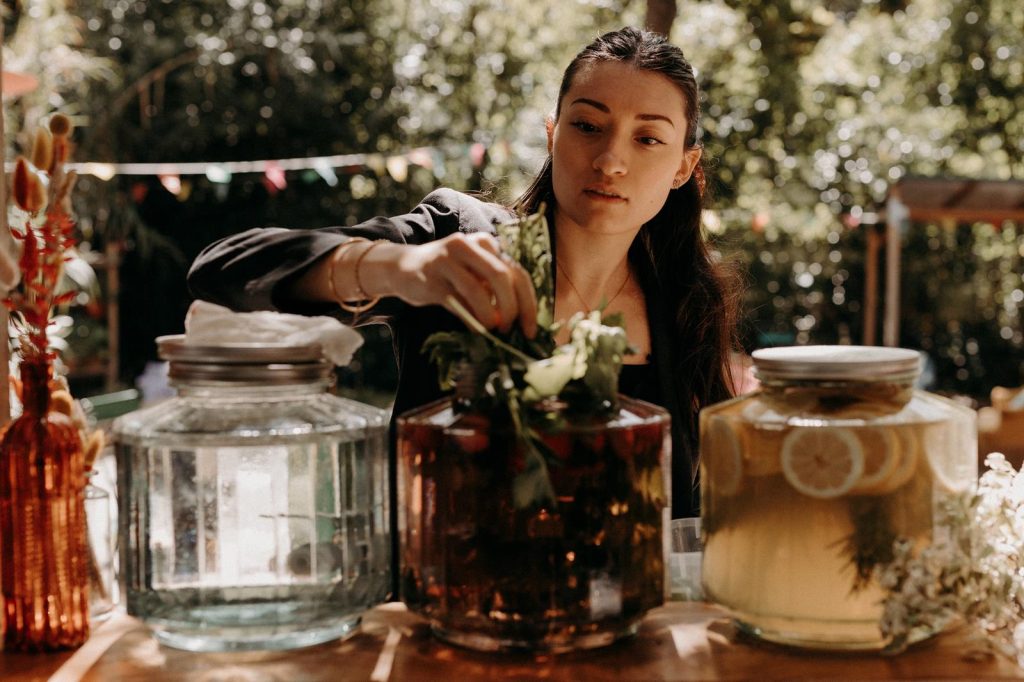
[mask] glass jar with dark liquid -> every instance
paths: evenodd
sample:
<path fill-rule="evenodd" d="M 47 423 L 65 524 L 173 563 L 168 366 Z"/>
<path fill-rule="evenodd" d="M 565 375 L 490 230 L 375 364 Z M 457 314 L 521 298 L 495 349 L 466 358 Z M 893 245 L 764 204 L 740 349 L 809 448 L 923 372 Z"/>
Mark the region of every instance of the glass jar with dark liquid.
<path fill-rule="evenodd" d="M 528 425 L 544 444 L 546 474 L 553 495 L 546 501 L 538 501 L 531 487 L 541 483 L 507 414 L 478 410 L 458 397 L 442 400 L 403 415 L 398 421 L 400 528 L 402 543 L 402 596 L 410 608 L 429 619 L 434 633 L 446 641 L 475 649 L 561 651 L 601 646 L 635 632 L 644 614 L 665 600 L 666 578 L 665 560 L 669 511 L 669 416 L 662 408 L 620 396 L 618 408 L 605 418 L 575 417 L 562 405 L 550 403 Z"/>

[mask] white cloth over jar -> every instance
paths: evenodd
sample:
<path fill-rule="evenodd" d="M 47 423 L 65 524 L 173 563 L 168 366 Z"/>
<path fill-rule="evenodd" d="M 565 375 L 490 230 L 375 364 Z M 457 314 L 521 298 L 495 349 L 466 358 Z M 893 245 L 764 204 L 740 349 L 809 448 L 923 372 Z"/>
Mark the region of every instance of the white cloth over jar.
<path fill-rule="evenodd" d="M 319 344 L 325 357 L 337 366 L 346 366 L 351 360 L 353 353 L 363 344 L 363 338 L 358 332 L 333 318 L 325 316 L 306 316 L 265 311 L 255 312 L 235 312 L 225 307 L 197 299 L 191 306 L 185 319 L 186 343 L 193 345 L 255 344 L 282 345 L 296 345 Z"/>

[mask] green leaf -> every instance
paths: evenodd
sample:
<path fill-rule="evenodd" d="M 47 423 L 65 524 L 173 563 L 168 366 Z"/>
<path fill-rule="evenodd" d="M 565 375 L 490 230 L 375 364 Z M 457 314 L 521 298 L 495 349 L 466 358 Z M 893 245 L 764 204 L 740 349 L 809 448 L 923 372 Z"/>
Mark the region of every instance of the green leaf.
<path fill-rule="evenodd" d="M 616 405 L 619 372 L 628 344 L 620 314 L 601 318 L 600 310 L 588 315 L 578 314 L 568 321 L 571 342 L 556 350 L 554 339 L 562 324 L 554 320 L 554 286 L 549 229 L 543 211 L 496 227 L 504 256 L 520 264 L 531 278 L 538 299 L 538 332 L 534 339 L 527 339 L 518 325 L 506 334 L 489 331 L 453 296 L 446 304 L 465 323 L 467 330 L 432 334 L 426 341 L 423 349 L 438 366 L 439 380 L 443 389 L 453 388 L 462 363 L 468 362 L 475 381 L 471 400 L 478 409 L 498 410 L 510 419 L 524 458 L 524 469 L 511 481 L 514 505 L 521 509 L 556 502 L 548 471 L 549 465 L 558 466 L 557 458 L 530 427 L 544 421 L 546 431 L 558 430 L 562 417 L 534 409 L 541 401 L 555 397 L 568 404 L 568 410 L 575 415 L 601 415 Z"/>
<path fill-rule="evenodd" d="M 531 438 L 524 434 L 520 439 L 521 445 L 524 449 L 525 468 L 521 473 L 517 474 L 512 483 L 513 499 L 514 504 L 517 509 L 526 509 L 547 504 L 553 504 L 555 500 L 554 491 L 552 487 L 545 459 L 533 443 Z"/>
<path fill-rule="evenodd" d="M 456 367 L 458 362 L 467 356 L 468 339 L 464 333 L 454 332 L 436 332 L 428 337 L 425 341 L 421 352 L 428 355 L 430 361 L 437 364 L 439 385 L 444 390 L 450 390 L 454 385 Z"/>

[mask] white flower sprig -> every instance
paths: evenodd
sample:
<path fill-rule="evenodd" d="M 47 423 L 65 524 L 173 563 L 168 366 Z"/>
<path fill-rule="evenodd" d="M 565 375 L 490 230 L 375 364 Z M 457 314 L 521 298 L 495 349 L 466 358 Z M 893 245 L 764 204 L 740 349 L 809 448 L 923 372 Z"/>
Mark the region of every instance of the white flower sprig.
<path fill-rule="evenodd" d="M 555 349 L 551 356 L 528 364 L 524 378 L 526 386 L 524 397 L 529 401 L 558 396 L 572 380 L 581 379 L 594 395 L 607 399 L 615 396 L 618 386 L 618 378 L 623 356 L 631 350 L 619 315 L 603 317 L 600 309 L 588 313 L 578 312 L 566 323 L 570 331 L 570 341 Z"/>
<path fill-rule="evenodd" d="M 998 651 L 1013 658 L 1024 668 L 1024 471 L 1016 471 L 1000 453 L 992 453 L 984 460 L 988 470 L 981 476 L 977 493 L 949 498 L 939 504 L 935 520 L 936 534 L 932 545 L 917 553 L 906 539 L 895 542 L 893 561 L 878 568 L 877 578 L 887 593 L 881 625 L 883 635 L 891 638 L 890 650 L 900 651 L 910 643 L 941 630 L 959 617 L 974 630 L 976 646 L 966 653 L 970 656 L 985 655 Z"/>

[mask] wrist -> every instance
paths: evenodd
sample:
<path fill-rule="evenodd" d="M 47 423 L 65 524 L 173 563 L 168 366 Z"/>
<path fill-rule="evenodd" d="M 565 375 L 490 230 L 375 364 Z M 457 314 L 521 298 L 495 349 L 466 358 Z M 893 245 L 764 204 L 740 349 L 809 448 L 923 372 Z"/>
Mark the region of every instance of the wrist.
<path fill-rule="evenodd" d="M 373 241 L 360 237 L 353 237 L 335 249 L 329 260 L 327 274 L 327 285 L 332 297 L 345 311 L 359 313 L 374 307 L 382 296 L 368 291 L 369 286 L 366 282 L 364 272 L 365 262 L 375 249 L 390 242 L 382 241 Z"/>
<path fill-rule="evenodd" d="M 396 277 L 398 269 L 396 265 L 404 246 L 390 241 L 377 241 L 361 247 L 360 252 L 355 257 L 360 259 L 358 263 L 359 267 L 354 271 L 358 284 L 367 297 L 388 297 L 398 295 L 401 289 Z"/>

